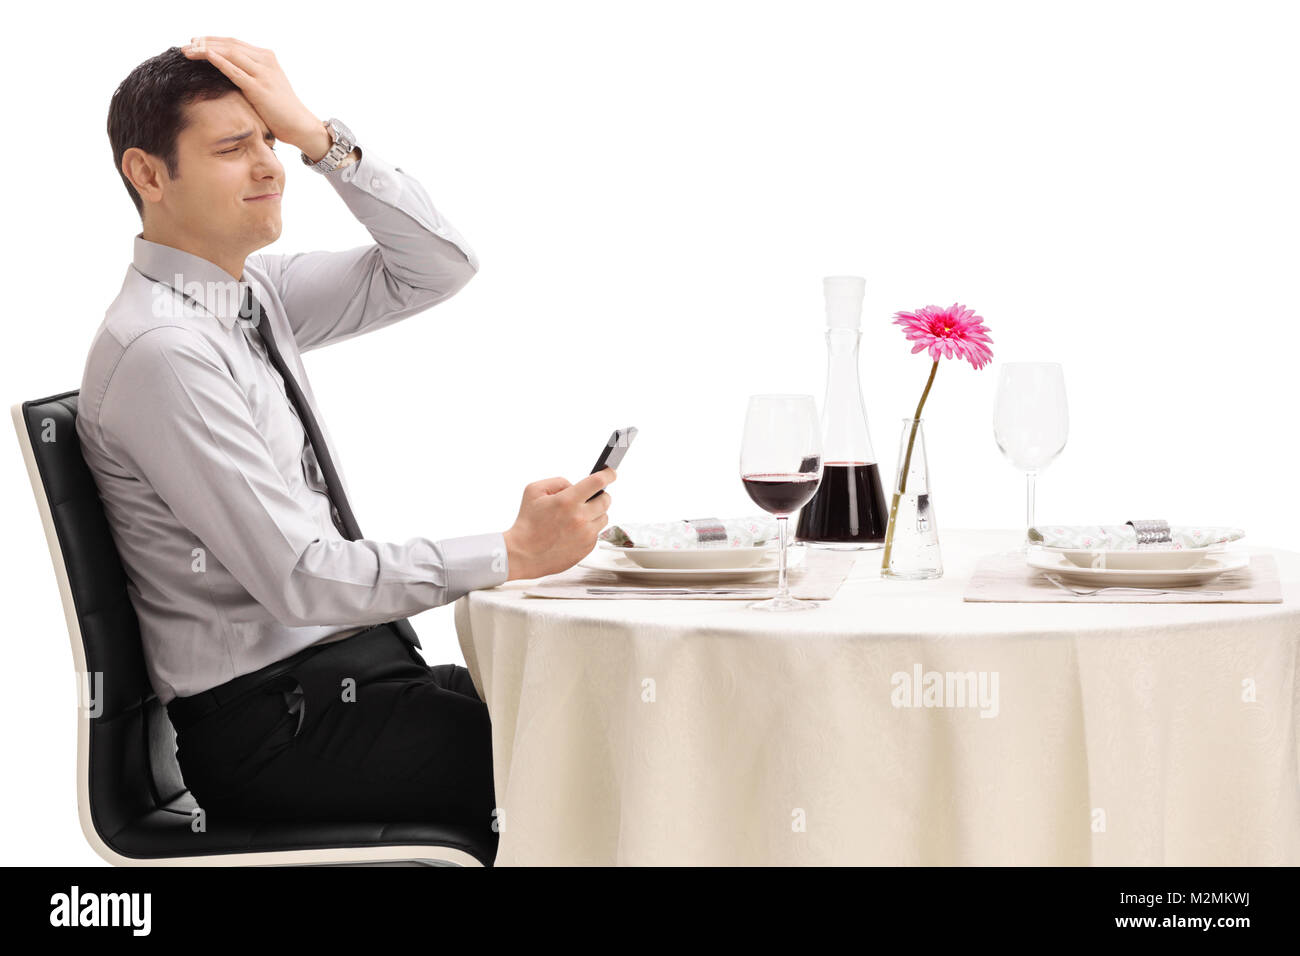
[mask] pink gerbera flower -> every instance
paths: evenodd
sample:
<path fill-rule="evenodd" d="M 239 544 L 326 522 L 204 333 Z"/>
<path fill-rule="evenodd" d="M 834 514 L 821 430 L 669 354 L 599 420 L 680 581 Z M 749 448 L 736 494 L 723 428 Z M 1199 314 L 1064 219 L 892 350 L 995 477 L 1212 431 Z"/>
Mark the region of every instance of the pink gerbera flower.
<path fill-rule="evenodd" d="M 977 371 L 992 360 L 991 339 L 981 317 L 962 305 L 956 304 L 944 310 L 936 306 L 926 306 L 914 312 L 897 312 L 893 321 L 905 329 L 907 339 L 913 343 L 912 355 L 927 350 L 933 363 L 914 416 L 891 507 L 883 551 L 882 571 L 889 571 L 899 502 L 905 492 L 912 454 L 923 409 L 936 376 L 940 360 L 945 357 L 966 358 Z"/>
<path fill-rule="evenodd" d="M 926 306 L 914 312 L 898 312 L 893 322 L 904 327 L 907 339 L 914 343 L 912 354 L 927 350 L 934 361 L 955 357 L 967 359 L 977 371 L 991 361 L 992 353 L 988 345 L 992 342 L 980 316 L 961 305 L 955 304 L 945 310 L 935 306 Z"/>

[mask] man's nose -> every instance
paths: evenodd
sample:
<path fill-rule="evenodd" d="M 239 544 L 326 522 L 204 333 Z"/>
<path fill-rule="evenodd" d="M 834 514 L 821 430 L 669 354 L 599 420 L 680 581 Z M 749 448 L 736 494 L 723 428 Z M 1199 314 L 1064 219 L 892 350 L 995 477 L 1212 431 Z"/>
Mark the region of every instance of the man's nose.
<path fill-rule="evenodd" d="M 270 145 L 264 142 L 255 154 L 254 167 L 256 175 L 260 178 L 277 177 L 283 172 L 283 167 Z"/>

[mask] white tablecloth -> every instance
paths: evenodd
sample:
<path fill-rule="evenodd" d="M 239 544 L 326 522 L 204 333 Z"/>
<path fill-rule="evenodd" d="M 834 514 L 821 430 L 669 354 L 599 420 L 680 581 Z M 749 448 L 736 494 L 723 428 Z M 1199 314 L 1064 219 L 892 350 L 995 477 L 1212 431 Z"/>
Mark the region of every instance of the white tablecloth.
<path fill-rule="evenodd" d="M 455 618 L 464 656 L 492 718 L 501 864 L 984 864 L 1219 865 L 1300 864 L 1300 554 L 1273 549 L 1283 583 L 1283 604 L 1157 605 L 980 604 L 961 601 L 977 556 L 1015 547 L 1014 531 L 940 531 L 946 576 L 930 583 L 881 580 L 878 552 L 864 552 L 836 598 L 819 609 L 785 615 L 746 610 L 743 602 L 555 600 L 522 596 L 523 581 L 471 593 L 456 603 Z M 984 678 L 984 704 L 950 694 L 913 698 L 899 675 L 912 675 L 931 672 Z"/>

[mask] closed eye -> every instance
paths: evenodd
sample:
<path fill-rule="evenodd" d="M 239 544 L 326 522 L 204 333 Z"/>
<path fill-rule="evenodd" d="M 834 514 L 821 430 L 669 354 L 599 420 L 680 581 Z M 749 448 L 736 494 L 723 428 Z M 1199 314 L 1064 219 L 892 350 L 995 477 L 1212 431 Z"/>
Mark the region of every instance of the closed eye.
<path fill-rule="evenodd" d="M 242 148 L 242 143 L 241 145 L 219 152 L 219 155 L 223 155 L 235 152 Z M 272 137 L 268 137 L 267 142 L 270 143 L 270 147 L 273 152 L 276 151 L 275 142 L 277 141 Z"/>

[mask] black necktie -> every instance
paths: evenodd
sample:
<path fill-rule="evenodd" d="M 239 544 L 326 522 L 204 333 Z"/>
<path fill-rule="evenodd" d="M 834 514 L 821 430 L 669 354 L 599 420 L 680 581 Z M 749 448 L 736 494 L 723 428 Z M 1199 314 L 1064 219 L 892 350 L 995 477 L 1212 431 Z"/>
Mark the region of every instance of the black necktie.
<path fill-rule="evenodd" d="M 283 380 L 287 394 L 297 412 L 324 476 L 336 523 L 342 533 L 350 540 L 360 540 L 363 535 L 347 500 L 346 495 L 323 434 L 307 400 L 295 378 L 291 373 L 277 344 L 269 320 L 261 303 L 253 294 L 250 286 L 246 285 L 244 299 L 240 313 L 240 320 L 251 322 L 261 338 L 271 362 Z M 391 622 L 401 637 L 416 647 L 421 647 L 419 640 L 410 624 L 404 618 Z"/>

